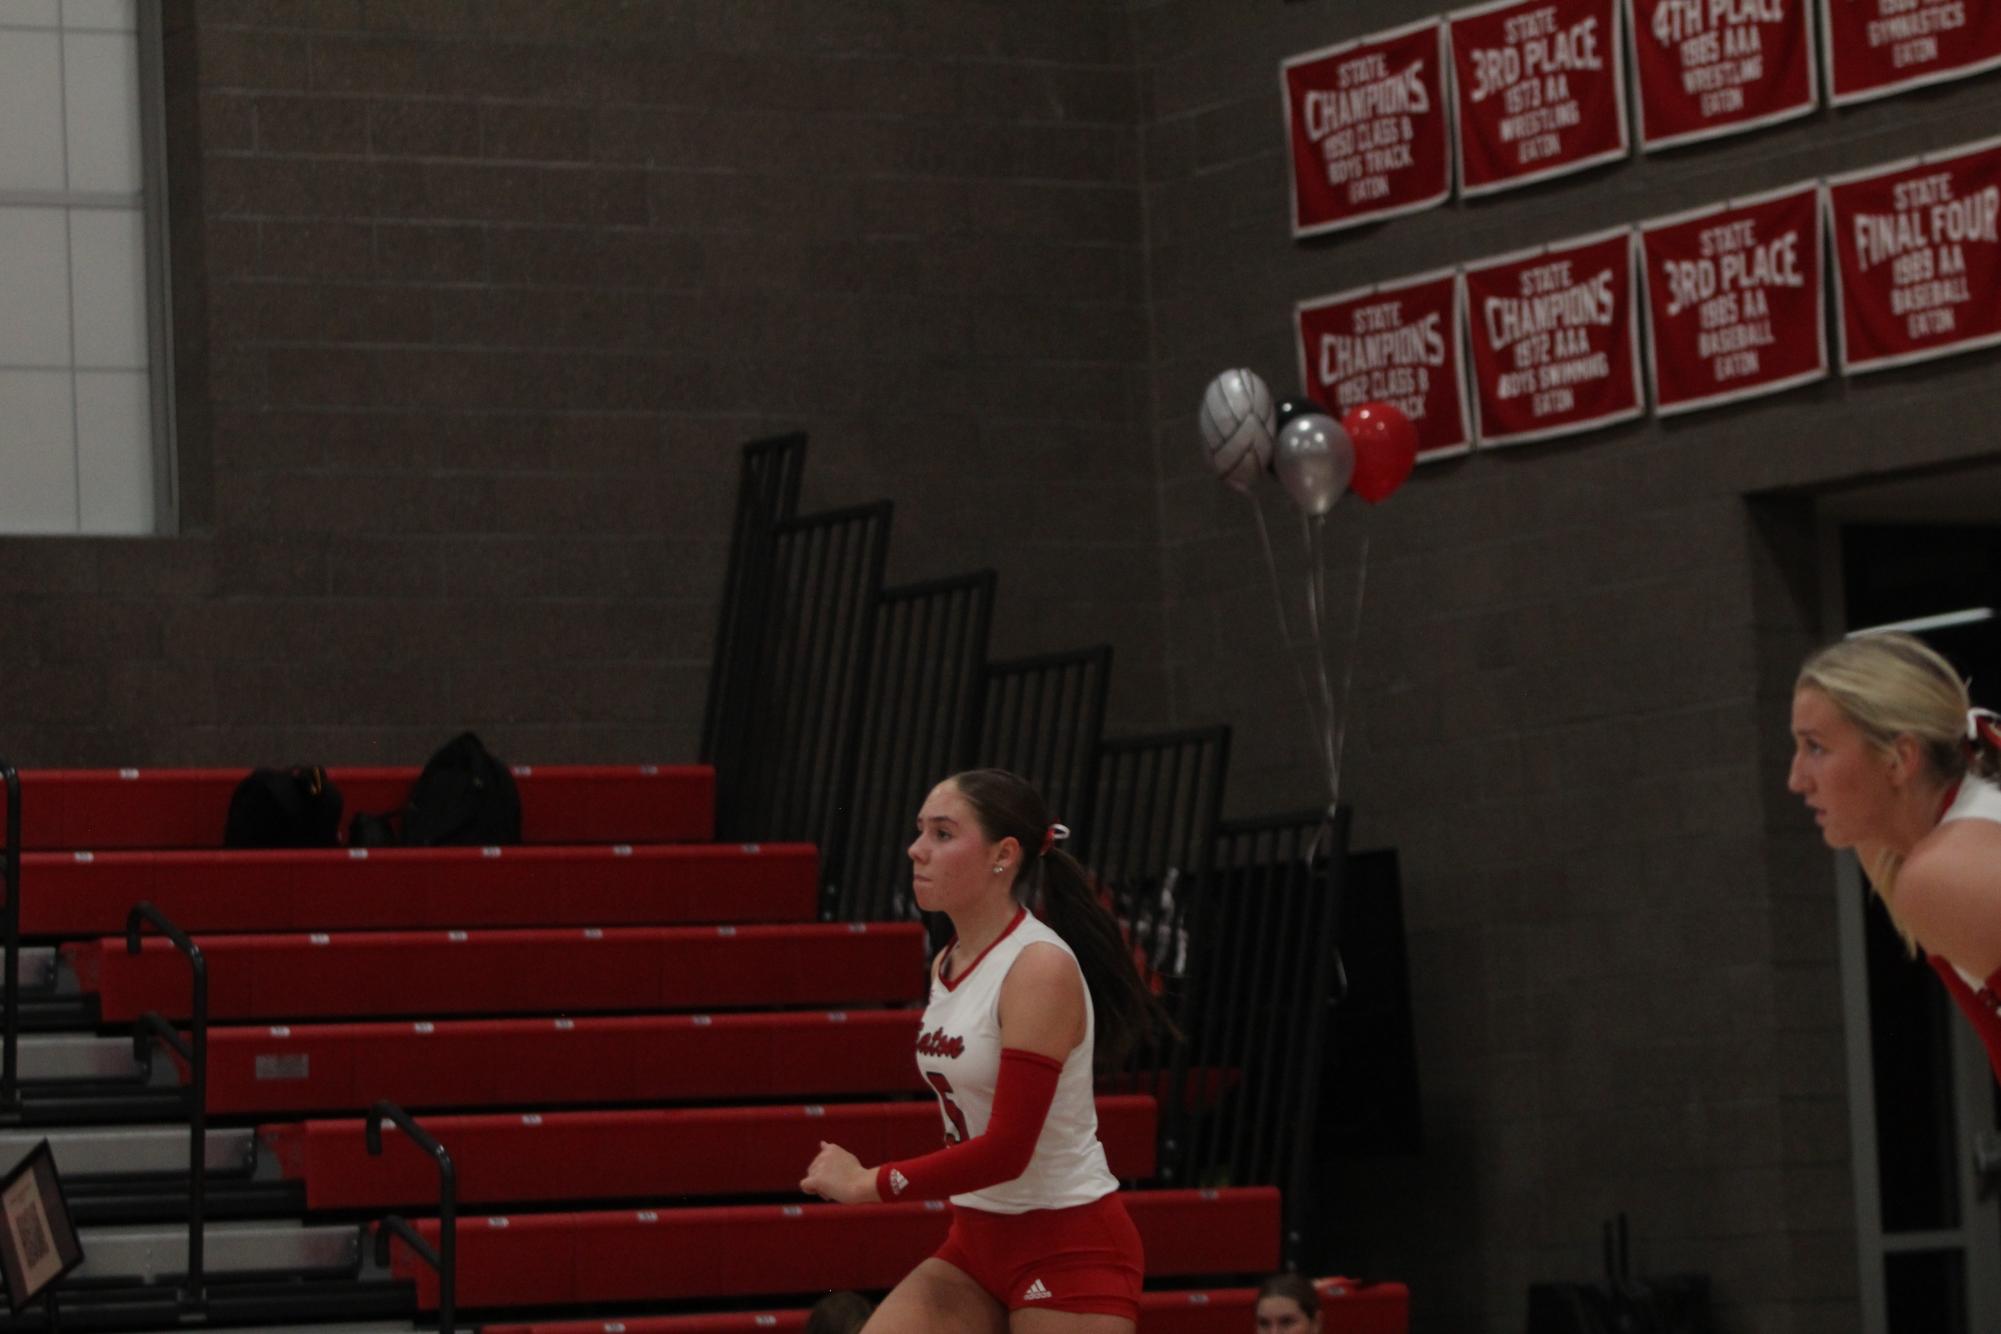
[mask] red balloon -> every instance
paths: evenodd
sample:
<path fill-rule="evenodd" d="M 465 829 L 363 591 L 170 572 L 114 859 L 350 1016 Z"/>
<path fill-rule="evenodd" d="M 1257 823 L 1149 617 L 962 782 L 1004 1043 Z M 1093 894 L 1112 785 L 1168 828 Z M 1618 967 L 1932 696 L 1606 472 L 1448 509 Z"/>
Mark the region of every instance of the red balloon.
<path fill-rule="evenodd" d="M 1400 408 L 1386 402 L 1366 402 L 1351 409 L 1341 421 L 1354 446 L 1355 464 L 1350 490 L 1373 505 L 1393 494 L 1412 473 L 1417 455 L 1417 430 Z"/>

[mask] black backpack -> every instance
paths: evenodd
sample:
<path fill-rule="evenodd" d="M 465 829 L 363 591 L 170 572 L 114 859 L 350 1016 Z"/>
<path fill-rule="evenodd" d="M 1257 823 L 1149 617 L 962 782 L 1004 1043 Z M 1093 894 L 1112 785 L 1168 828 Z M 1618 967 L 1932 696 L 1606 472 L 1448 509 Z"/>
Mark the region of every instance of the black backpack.
<path fill-rule="evenodd" d="M 288 769 L 257 768 L 242 780 L 231 795 L 224 835 L 225 848 L 299 848 L 332 847 L 338 844 L 343 802 L 339 789 L 329 779 L 324 768 L 299 766 Z"/>
<path fill-rule="evenodd" d="M 509 768 L 489 753 L 474 733 L 466 732 L 449 742 L 430 758 L 412 787 L 401 818 L 401 842 L 407 846 L 471 845 L 487 846 L 521 842 L 521 809 L 517 786 Z"/>

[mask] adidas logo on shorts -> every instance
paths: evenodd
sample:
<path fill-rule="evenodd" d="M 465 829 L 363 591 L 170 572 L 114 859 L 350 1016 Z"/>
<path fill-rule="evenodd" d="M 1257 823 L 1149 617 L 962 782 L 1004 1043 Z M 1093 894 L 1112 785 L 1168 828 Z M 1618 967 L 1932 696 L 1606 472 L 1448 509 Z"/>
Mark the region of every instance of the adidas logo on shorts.
<path fill-rule="evenodd" d="M 1039 1278 L 1032 1281 L 1030 1285 L 1023 1295 L 1023 1301 L 1031 1301 L 1051 1298 L 1053 1295 Z"/>
<path fill-rule="evenodd" d="M 901 1195 L 908 1187 L 908 1181 L 901 1172 L 896 1169 L 892 1168 L 889 1174 L 889 1182 L 893 1195 Z"/>

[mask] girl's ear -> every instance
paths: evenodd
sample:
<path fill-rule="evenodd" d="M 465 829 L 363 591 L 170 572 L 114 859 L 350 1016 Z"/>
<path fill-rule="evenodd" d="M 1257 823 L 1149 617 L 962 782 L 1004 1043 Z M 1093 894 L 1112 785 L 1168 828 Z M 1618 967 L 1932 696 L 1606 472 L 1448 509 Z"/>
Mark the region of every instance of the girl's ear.
<path fill-rule="evenodd" d="M 1891 752 L 1897 761 L 1891 773 L 1898 782 L 1910 782 L 1917 774 L 1919 759 L 1917 752 L 1917 738 L 1906 732 L 1891 744 Z"/>
<path fill-rule="evenodd" d="M 1921 745 L 1915 737 L 1907 733 L 1898 736 L 1892 741 L 1890 775 L 1893 784 L 1901 786 L 1914 780 L 1922 771 L 1923 758 Z"/>

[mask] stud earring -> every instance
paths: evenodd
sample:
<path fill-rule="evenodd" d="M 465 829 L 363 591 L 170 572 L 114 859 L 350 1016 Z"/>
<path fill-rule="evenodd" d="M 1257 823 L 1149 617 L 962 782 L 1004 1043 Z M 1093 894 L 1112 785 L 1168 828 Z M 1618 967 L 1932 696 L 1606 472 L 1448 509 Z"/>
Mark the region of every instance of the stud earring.
<path fill-rule="evenodd" d="M 993 873 L 999 874 L 1005 871 L 1005 863 L 997 863 L 993 868 Z"/>

